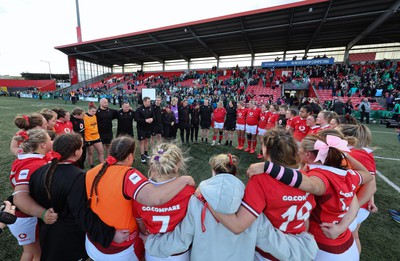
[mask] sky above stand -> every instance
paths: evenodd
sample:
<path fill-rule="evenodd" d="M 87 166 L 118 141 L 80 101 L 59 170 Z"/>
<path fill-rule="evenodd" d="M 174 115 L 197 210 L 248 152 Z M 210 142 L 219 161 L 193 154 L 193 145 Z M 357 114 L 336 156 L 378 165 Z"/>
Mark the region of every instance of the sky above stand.
<path fill-rule="evenodd" d="M 75 0 L 0 0 L 0 25 L 2 38 L 0 42 L 0 75 L 19 76 L 21 72 L 38 73 L 49 73 L 49 64 L 52 73 L 60 73 L 65 74 L 69 73 L 67 56 L 53 47 L 77 42 L 76 29 L 77 21 Z M 82 36 L 83 41 L 92 40 L 167 26 L 210 18 L 295 2 L 299 0 L 238 1 L 220 0 L 216 1 L 206 0 L 197 2 L 177 0 L 162 1 L 102 0 L 79 0 L 79 6 Z"/>

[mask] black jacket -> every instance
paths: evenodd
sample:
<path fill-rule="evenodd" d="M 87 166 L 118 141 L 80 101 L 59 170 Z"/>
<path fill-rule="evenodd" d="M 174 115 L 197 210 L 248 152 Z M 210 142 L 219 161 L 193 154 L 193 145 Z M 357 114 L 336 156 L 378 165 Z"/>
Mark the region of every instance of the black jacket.
<path fill-rule="evenodd" d="M 185 128 L 190 126 L 190 111 L 189 106 L 183 107 L 184 106 L 179 106 L 178 109 L 179 125 L 181 128 Z"/>
<path fill-rule="evenodd" d="M 135 120 L 137 123 L 137 128 L 146 131 L 150 131 L 151 129 L 151 124 L 146 122 L 146 119 L 153 118 L 154 121 L 154 112 L 152 106 L 146 107 L 143 105 L 139 107 L 138 107 L 135 112 Z"/>
<path fill-rule="evenodd" d="M 191 109 L 190 110 L 191 122 L 191 126 L 198 126 L 200 123 L 200 110 L 198 109 L 193 108 Z"/>
<path fill-rule="evenodd" d="M 120 135 L 126 134 L 132 136 L 133 136 L 133 122 L 135 115 L 135 111 L 131 110 L 127 111 L 129 112 L 124 112 L 122 109 L 118 111 L 117 120 L 117 136 Z"/>
<path fill-rule="evenodd" d="M 108 108 L 105 110 L 98 108 L 96 112 L 98 127 L 99 134 L 107 134 L 112 133 L 112 120 L 117 118 L 117 115 L 118 111 L 113 109 Z"/>
<path fill-rule="evenodd" d="M 236 108 L 234 107 L 228 107 L 230 106 L 226 107 L 226 115 L 225 122 L 236 122 Z"/>
<path fill-rule="evenodd" d="M 202 105 L 201 107 L 200 105 L 200 112 L 201 122 L 206 123 L 208 122 L 211 123 L 211 114 L 213 113 L 213 109 L 211 105 L 205 106 L 206 105 Z"/>
<path fill-rule="evenodd" d="M 108 247 L 111 243 L 114 237 L 115 229 L 106 225 L 88 206 L 84 171 L 71 164 L 58 164 L 53 175 L 50 190 L 50 200 L 44 186 L 44 181 L 50 164 L 47 164 L 35 171 L 31 177 L 29 185 L 30 194 L 36 202 L 47 209 L 53 207 L 58 216 L 57 222 L 51 225 L 47 225 L 40 220 L 39 223 L 39 239 L 41 244 L 46 247 L 42 249 L 41 260 L 78 260 L 87 258 L 85 247 L 85 235 L 87 232 L 92 241 L 99 242 L 103 247 Z"/>

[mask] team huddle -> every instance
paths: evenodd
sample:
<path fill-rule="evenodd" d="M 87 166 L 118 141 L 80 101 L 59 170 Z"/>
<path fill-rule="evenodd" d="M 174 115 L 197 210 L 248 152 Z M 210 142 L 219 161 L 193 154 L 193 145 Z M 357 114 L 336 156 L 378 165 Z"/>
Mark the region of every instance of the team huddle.
<path fill-rule="evenodd" d="M 90 102 L 87 112 L 77 107 L 70 113 L 60 108 L 15 117 L 15 125 L 20 129 L 11 140 L 10 150 L 16 157 L 11 168 L 10 181 L 13 188 L 13 203 L 17 208 L 17 221 L 8 227 L 23 248 L 22 260 L 161 260 L 359 260 L 361 251 L 359 228 L 370 213 L 378 211 L 374 201 L 376 168 L 371 148 L 372 134 L 366 125 L 356 123 L 349 117 L 339 117 L 334 112 L 317 110 L 309 105 L 302 106 L 298 113 L 285 105 L 263 104 L 258 108 L 255 102 L 229 101 L 225 107 L 221 100 L 214 109 L 208 100 L 188 105 L 187 99 L 179 103 L 176 97 L 162 110 L 159 96 L 152 105 L 149 97 L 144 97 L 142 105 L 134 111 L 125 102 L 119 111 L 109 109 L 106 101 L 102 100 L 99 108 Z M 213 130 L 211 146 L 221 145 L 223 138 L 226 146 L 232 146 L 236 131 L 237 149 L 256 155 L 262 161 L 248 166 L 247 173 L 249 180 L 246 186 L 238 178 L 239 157 L 230 153 L 210 156 L 210 178 L 202 181 L 196 189 L 194 179 L 187 174 L 189 158 L 175 142 L 178 128 L 182 144 L 198 141 L 199 128 L 201 141 L 207 142 L 211 126 Z M 137 134 L 142 162 L 149 165 L 147 177 L 133 167 L 137 146 L 133 136 L 133 120 L 137 122 Z M 113 138 L 112 119 L 118 120 L 117 135 Z M 99 164 L 95 167 L 93 158 L 96 150 Z M 84 171 L 86 161 L 91 167 Z"/>

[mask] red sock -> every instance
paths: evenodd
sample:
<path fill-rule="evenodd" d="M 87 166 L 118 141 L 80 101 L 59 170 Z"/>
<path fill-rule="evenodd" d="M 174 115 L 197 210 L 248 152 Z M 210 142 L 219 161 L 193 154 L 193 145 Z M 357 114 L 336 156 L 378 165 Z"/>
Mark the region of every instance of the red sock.
<path fill-rule="evenodd" d="M 213 141 L 216 141 L 216 135 L 213 135 Z"/>
<path fill-rule="evenodd" d="M 223 137 L 223 135 L 220 135 L 219 138 L 219 142 L 221 142 Z"/>
<path fill-rule="evenodd" d="M 238 146 L 242 145 L 241 144 L 241 137 L 239 137 L 237 138 L 238 142 Z"/>
<path fill-rule="evenodd" d="M 241 138 L 241 146 L 243 147 L 245 143 L 245 138 Z"/>
<path fill-rule="evenodd" d="M 251 148 L 252 141 L 250 140 L 247 141 L 248 145 L 248 148 Z"/>

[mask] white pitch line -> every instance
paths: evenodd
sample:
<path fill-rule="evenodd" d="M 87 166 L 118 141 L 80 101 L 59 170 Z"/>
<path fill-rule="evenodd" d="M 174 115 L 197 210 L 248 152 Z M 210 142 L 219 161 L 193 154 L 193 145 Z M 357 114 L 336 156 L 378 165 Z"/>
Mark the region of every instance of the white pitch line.
<path fill-rule="evenodd" d="M 376 171 L 376 174 L 381 178 L 389 185 L 398 192 L 400 193 L 400 188 L 392 182 L 380 172 L 378 171 Z"/>
<path fill-rule="evenodd" d="M 0 108 L 9 109 L 9 110 L 14 109 L 10 107 L 0 106 Z"/>
<path fill-rule="evenodd" d="M 396 134 L 397 136 L 397 133 L 393 131 L 394 132 L 390 132 L 376 131 L 372 131 L 370 132 L 377 133 L 391 134 Z"/>
<path fill-rule="evenodd" d="M 394 158 L 389 158 L 377 156 L 374 156 L 374 158 L 388 160 L 396 161 L 400 161 L 400 159 Z"/>

